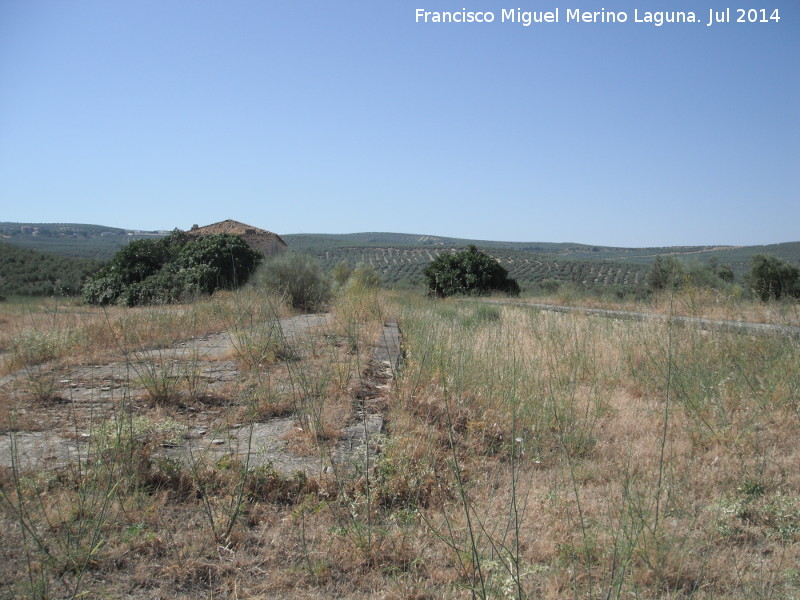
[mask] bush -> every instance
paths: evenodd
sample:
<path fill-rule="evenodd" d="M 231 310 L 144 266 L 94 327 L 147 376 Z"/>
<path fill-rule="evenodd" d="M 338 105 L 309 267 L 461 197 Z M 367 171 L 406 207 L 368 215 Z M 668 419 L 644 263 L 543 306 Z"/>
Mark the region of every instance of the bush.
<path fill-rule="evenodd" d="M 377 288 L 381 286 L 383 282 L 382 277 L 374 267 L 363 264 L 358 264 L 351 274 L 347 281 L 348 287 L 369 288 Z"/>
<path fill-rule="evenodd" d="M 425 268 L 423 274 L 430 293 L 443 297 L 455 295 L 487 295 L 493 292 L 502 292 L 512 295 L 518 295 L 520 290 L 516 280 L 509 278 L 508 273 L 494 258 L 470 245 L 464 250 L 454 253 L 444 253 L 440 255 Z"/>
<path fill-rule="evenodd" d="M 195 273 L 204 293 L 210 293 L 218 289 L 233 289 L 246 282 L 262 258 L 260 253 L 250 248 L 240 236 L 225 234 L 200 236 L 182 248 L 176 264 L 183 270 L 201 269 Z"/>
<path fill-rule="evenodd" d="M 302 310 L 319 310 L 331 299 L 331 284 L 329 280 L 313 257 L 303 254 L 287 253 L 267 261 L 254 276 L 255 285 L 277 293 L 287 298 L 292 306 Z"/>
<path fill-rule="evenodd" d="M 748 277 L 748 282 L 757 295 L 764 301 L 789 296 L 800 297 L 800 273 L 796 266 L 769 255 L 760 254 L 751 258 L 751 267 Z"/>
<path fill-rule="evenodd" d="M 353 273 L 347 261 L 341 260 L 332 268 L 332 274 L 334 281 L 338 287 L 343 287 Z"/>

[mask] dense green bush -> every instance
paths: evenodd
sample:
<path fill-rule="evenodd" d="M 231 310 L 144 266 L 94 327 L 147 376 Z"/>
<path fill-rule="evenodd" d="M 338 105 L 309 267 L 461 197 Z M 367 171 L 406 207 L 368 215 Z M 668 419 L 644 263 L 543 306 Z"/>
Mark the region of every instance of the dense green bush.
<path fill-rule="evenodd" d="M 246 282 L 262 258 L 261 253 L 250 248 L 240 236 L 225 234 L 195 237 L 177 230 L 168 236 L 160 239 L 136 240 L 121 249 L 112 260 L 87 282 L 83 289 L 83 297 L 86 302 L 96 305 L 106 305 L 116 303 L 132 306 L 144 304 L 156 304 L 176 302 L 198 294 L 209 294 L 219 289 L 232 289 Z"/>
<path fill-rule="evenodd" d="M 796 266 L 770 255 L 760 254 L 751 258 L 751 266 L 747 281 L 756 294 L 764 301 L 792 296 L 800 298 L 800 273 Z"/>
<path fill-rule="evenodd" d="M 516 280 L 509 278 L 508 273 L 494 258 L 470 245 L 464 250 L 454 253 L 442 253 L 424 269 L 425 282 L 430 293 L 443 297 L 455 295 L 485 295 L 495 292 L 502 292 L 512 295 L 518 295 L 520 290 Z"/>
<path fill-rule="evenodd" d="M 260 287 L 279 294 L 287 299 L 293 307 L 304 310 L 316 310 L 321 308 L 331 299 L 331 284 L 330 280 L 313 257 L 303 254 L 286 253 L 266 261 L 256 273 L 253 279 L 256 287 Z"/>

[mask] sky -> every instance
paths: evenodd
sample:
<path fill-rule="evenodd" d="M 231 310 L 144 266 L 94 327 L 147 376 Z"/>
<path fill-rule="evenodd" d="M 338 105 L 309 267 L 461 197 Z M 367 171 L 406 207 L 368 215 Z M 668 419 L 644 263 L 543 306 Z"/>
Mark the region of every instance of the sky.
<path fill-rule="evenodd" d="M 575 242 L 608 246 L 751 245 L 800 240 L 800 3 L 796 0 L 693 0 L 520 0 L 516 3 L 499 0 L 303 0 L 191 0 L 0 0 L 0 221 L 89 223 L 132 229 L 186 229 L 230 218 L 282 234 L 384 231 L 506 241 Z M 492 13 L 492 23 L 424 23 L 416 11 Z M 502 19 L 503 9 L 559 13 L 559 22 L 525 24 Z M 698 23 L 635 22 L 657 11 L 694 11 Z M 567 22 L 567 11 L 597 11 L 598 22 Z M 754 9 L 767 23 L 736 23 L 739 8 Z M 728 10 L 733 22 L 708 25 L 710 11 Z"/>

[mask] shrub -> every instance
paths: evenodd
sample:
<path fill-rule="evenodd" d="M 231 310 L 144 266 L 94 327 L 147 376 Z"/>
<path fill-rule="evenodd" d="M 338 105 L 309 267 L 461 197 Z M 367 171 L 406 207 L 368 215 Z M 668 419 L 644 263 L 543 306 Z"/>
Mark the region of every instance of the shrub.
<path fill-rule="evenodd" d="M 665 289 L 671 287 L 678 287 L 682 281 L 683 275 L 683 268 L 679 260 L 670 256 L 665 258 L 661 256 L 656 256 L 647 279 L 649 287 L 654 291 Z"/>
<path fill-rule="evenodd" d="M 218 289 L 234 289 L 246 281 L 262 259 L 261 253 L 251 249 L 240 236 L 225 234 L 198 237 L 191 243 L 185 245 L 181 250 L 176 264 L 183 270 L 201 269 L 194 273 L 204 292 L 210 293 Z"/>
<path fill-rule="evenodd" d="M 493 257 L 479 250 L 473 244 L 458 253 L 442 253 L 426 267 L 423 274 L 430 293 L 443 297 L 455 295 L 487 295 L 493 292 L 502 292 L 512 295 L 518 295 L 520 290 L 516 280 L 509 278 L 508 273 Z"/>
<path fill-rule="evenodd" d="M 352 274 L 352 270 L 346 260 L 341 260 L 332 268 L 332 276 L 337 286 L 341 287 L 344 286 Z"/>
<path fill-rule="evenodd" d="M 268 261 L 259 269 L 254 278 L 256 286 L 278 293 L 282 296 L 286 297 L 293 307 L 304 310 L 316 310 L 322 308 L 331 298 L 331 285 L 329 280 L 313 257 L 303 254 L 287 253 Z"/>
<path fill-rule="evenodd" d="M 381 286 L 383 282 L 382 277 L 374 267 L 363 264 L 359 264 L 352 273 L 349 278 L 347 284 L 352 287 L 369 288 L 377 288 Z"/>

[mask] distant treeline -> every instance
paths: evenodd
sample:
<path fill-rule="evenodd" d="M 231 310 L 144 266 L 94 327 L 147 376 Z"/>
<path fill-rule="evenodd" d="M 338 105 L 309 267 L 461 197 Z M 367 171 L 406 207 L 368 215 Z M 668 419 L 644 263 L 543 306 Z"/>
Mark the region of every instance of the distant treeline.
<path fill-rule="evenodd" d="M 28 296 L 79 295 L 85 281 L 102 266 L 103 262 L 99 260 L 63 256 L 15 246 L 5 243 L 0 243 L 0 295 L 5 297 L 16 296 Z"/>

